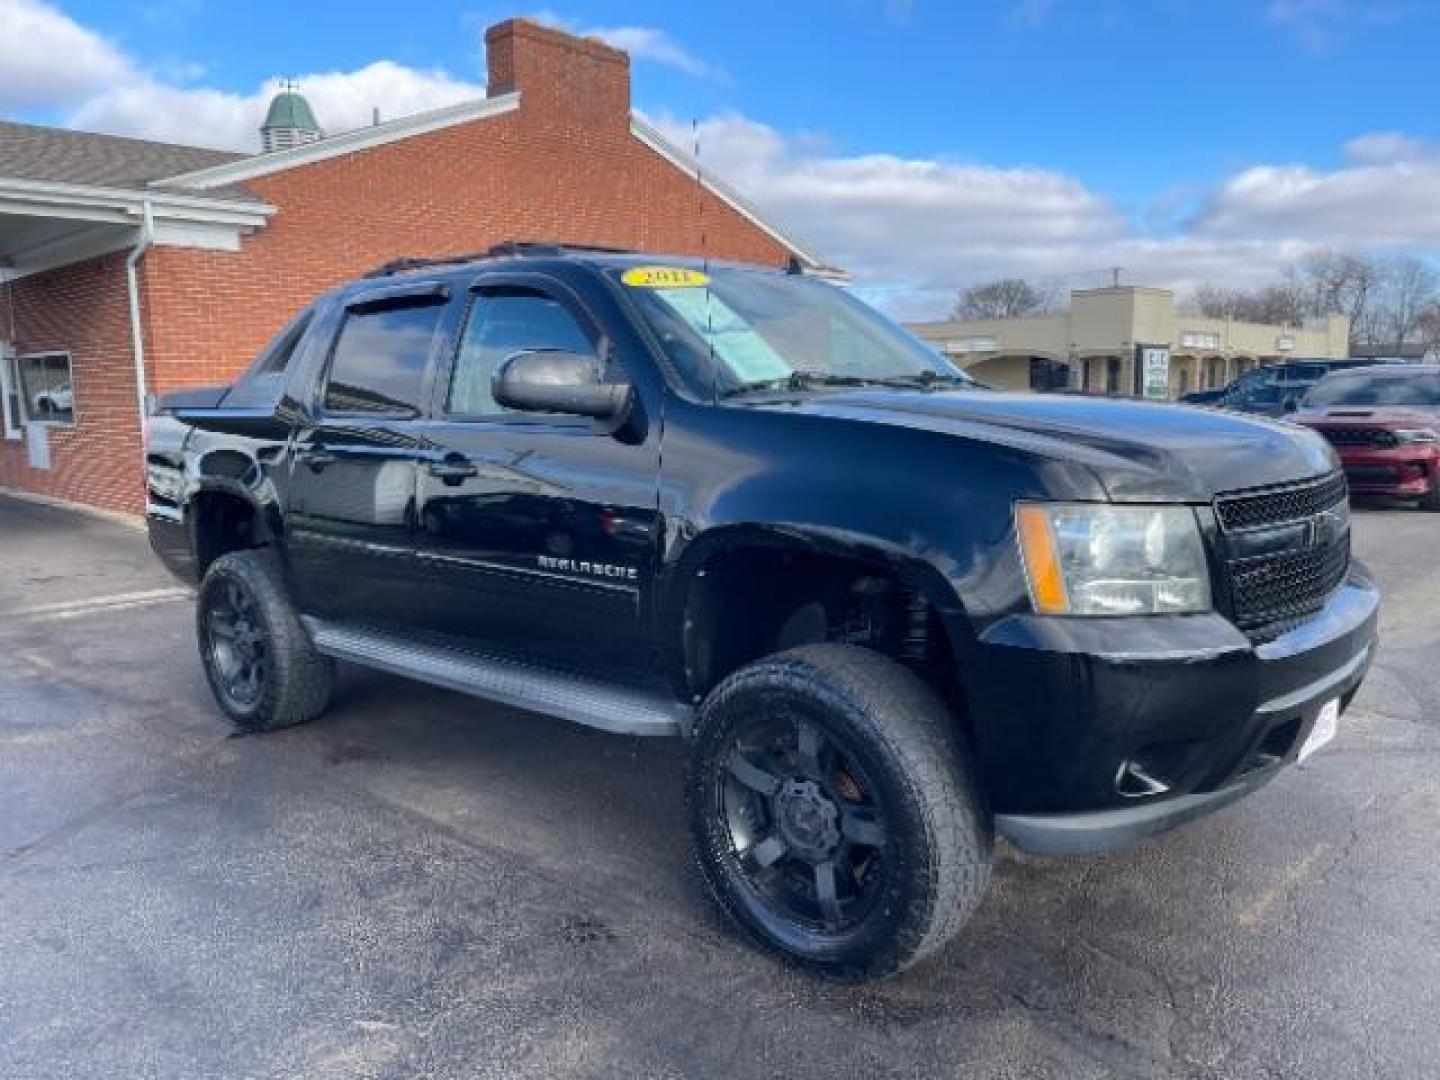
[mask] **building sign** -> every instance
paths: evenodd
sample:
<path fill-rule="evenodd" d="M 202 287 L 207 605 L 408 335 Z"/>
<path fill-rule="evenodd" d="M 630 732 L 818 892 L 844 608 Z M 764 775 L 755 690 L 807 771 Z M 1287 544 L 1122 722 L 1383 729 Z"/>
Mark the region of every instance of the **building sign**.
<path fill-rule="evenodd" d="M 1157 399 L 1168 399 L 1170 395 L 1170 353 L 1168 348 L 1163 346 L 1139 346 L 1140 372 L 1140 392 L 1143 397 Z"/>
<path fill-rule="evenodd" d="M 1180 340 L 1181 346 L 1187 348 L 1210 349 L 1220 349 L 1221 342 L 1219 333 L 1209 332 L 1187 331 L 1181 333 Z"/>
<path fill-rule="evenodd" d="M 1277 337 L 1276 348 L 1278 352 L 1289 352 L 1295 350 L 1295 337 L 1288 335 Z"/>
<path fill-rule="evenodd" d="M 949 355 L 964 355 L 976 353 L 998 352 L 998 342 L 996 337 L 992 335 L 983 335 L 963 338 L 952 339 L 946 342 L 944 350 Z"/>

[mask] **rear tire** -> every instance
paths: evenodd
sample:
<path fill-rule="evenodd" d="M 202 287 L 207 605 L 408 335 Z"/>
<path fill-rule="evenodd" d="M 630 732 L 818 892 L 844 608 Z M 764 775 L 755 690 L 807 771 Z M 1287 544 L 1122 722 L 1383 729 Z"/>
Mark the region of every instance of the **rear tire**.
<path fill-rule="evenodd" d="M 197 596 L 197 631 L 205 673 L 218 704 L 236 726 L 248 731 L 268 731 L 303 723 L 319 715 L 328 705 L 333 687 L 334 661 L 316 651 L 290 604 L 279 562 L 274 553 L 264 548 L 231 552 L 215 560 L 206 572 Z"/>
<path fill-rule="evenodd" d="M 752 938 L 825 977 L 854 980 L 893 976 L 942 947 L 974 911 L 988 883 L 994 831 L 986 802 L 950 712 L 914 672 L 875 652 L 844 644 L 804 646 L 755 662 L 729 676 L 703 704 L 686 774 L 688 813 L 701 870 L 717 902 Z"/>

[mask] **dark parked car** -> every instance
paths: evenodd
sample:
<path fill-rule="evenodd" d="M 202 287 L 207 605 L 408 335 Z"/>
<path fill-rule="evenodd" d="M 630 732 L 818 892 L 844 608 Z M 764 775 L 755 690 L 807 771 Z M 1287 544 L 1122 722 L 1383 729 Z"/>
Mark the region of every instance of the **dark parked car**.
<path fill-rule="evenodd" d="M 1440 510 L 1440 365 L 1377 365 L 1329 375 L 1309 392 L 1292 419 L 1319 432 L 1331 442 L 1339 455 L 1352 493 L 1414 499 L 1426 510 Z"/>
<path fill-rule="evenodd" d="M 481 258 L 395 266 L 327 293 L 293 321 L 236 386 L 173 396 L 148 428 L 149 521 L 154 549 L 179 576 L 198 584 L 197 627 L 202 664 L 219 705 L 240 728 L 263 731 L 310 720 L 326 708 L 338 658 L 619 733 L 688 737 L 687 817 L 705 877 L 720 905 L 756 939 L 817 971 L 854 978 L 892 974 L 940 948 L 981 901 L 997 833 L 1036 853 L 1100 852 L 1133 843 L 1233 803 L 1327 742 L 1374 656 L 1379 596 L 1369 573 L 1351 557 L 1345 480 L 1327 443 L 1294 425 L 1155 403 L 986 391 L 849 293 L 795 272 L 515 244 Z"/>
<path fill-rule="evenodd" d="M 1248 371 L 1223 388 L 1195 391 L 1181 396 L 1180 401 L 1189 404 L 1205 404 L 1232 410 L 1276 417 L 1284 415 L 1320 380 L 1332 372 L 1369 364 L 1369 360 L 1304 360 L 1268 365 Z"/>

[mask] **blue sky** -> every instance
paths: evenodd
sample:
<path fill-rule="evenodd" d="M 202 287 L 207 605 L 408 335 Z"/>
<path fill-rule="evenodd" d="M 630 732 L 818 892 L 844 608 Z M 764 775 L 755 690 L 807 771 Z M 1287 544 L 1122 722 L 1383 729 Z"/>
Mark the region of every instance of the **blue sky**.
<path fill-rule="evenodd" d="M 278 76 L 300 77 L 327 126 L 345 126 L 368 93 L 391 114 L 445 103 L 483 87 L 483 27 L 520 13 L 609 38 L 633 51 L 636 105 L 678 133 L 699 117 L 708 163 L 840 260 L 917 311 L 968 279 L 1013 272 L 1081 279 L 1102 266 L 1123 265 L 1137 278 L 1183 287 L 1205 279 L 1252 280 L 1317 247 L 1370 247 L 1433 256 L 1440 244 L 1440 81 L 1432 74 L 1440 32 L 1440 4 L 1423 0 L 1088 0 L 998 0 L 992 3 L 909 0 L 703 4 L 562 2 L 543 8 L 444 2 L 422 4 L 189 0 L 0 0 L 0 114 L 198 142 L 244 144 L 254 126 L 248 118 Z M 5 22 L 79 38 L 34 74 Z M 951 254 L 898 252 L 896 245 L 933 245 L 938 236 Z"/>

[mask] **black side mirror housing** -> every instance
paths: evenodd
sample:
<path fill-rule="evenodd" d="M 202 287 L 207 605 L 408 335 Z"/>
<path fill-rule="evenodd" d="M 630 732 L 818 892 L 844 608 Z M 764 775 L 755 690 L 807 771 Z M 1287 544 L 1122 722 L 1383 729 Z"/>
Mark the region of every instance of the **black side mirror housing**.
<path fill-rule="evenodd" d="M 601 362 L 596 356 L 560 350 L 524 350 L 510 355 L 495 370 L 492 389 L 494 400 L 502 406 L 517 410 L 582 416 L 602 420 L 620 420 L 630 408 L 633 391 L 628 383 L 602 383 Z"/>
<path fill-rule="evenodd" d="M 1283 412 L 1287 414 L 1298 411 L 1299 405 L 1299 399 L 1294 396 L 1290 396 L 1284 399 L 1282 406 Z"/>

